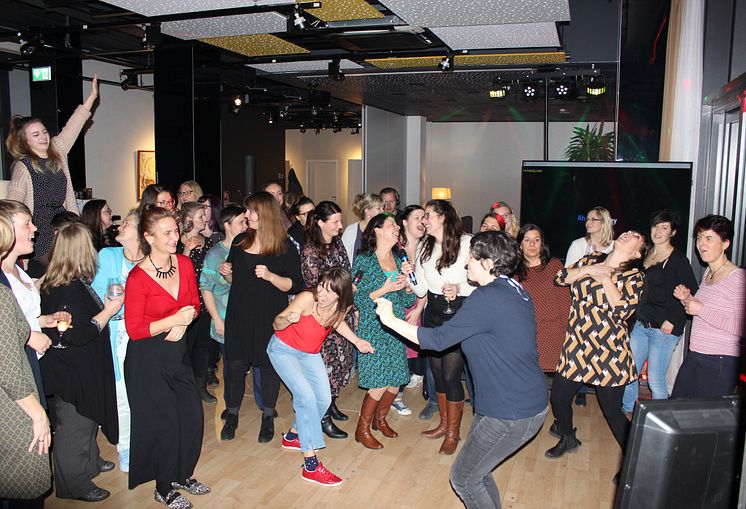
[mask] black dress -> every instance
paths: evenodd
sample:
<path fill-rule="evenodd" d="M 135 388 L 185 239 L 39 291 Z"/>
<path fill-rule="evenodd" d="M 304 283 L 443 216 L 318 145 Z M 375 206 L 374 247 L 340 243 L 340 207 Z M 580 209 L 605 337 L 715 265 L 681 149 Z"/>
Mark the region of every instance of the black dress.
<path fill-rule="evenodd" d="M 28 159 L 24 158 L 20 161 L 25 165 L 30 175 L 33 187 L 34 197 L 33 223 L 38 229 L 35 239 L 34 257 L 38 258 L 43 256 L 50 250 L 54 237 L 50 221 L 58 214 L 66 210 L 64 206 L 67 190 L 67 178 L 63 171 L 51 171 L 46 168 L 46 159 L 39 159 L 40 171 L 35 170 Z"/>

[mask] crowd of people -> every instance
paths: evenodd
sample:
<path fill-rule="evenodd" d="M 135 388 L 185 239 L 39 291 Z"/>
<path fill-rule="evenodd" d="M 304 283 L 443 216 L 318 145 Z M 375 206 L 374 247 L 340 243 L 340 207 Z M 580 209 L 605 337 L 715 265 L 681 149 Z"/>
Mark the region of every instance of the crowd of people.
<path fill-rule="evenodd" d="M 386 419 L 391 409 L 409 416 L 402 389 L 423 384 L 423 420 L 438 412 L 438 422 L 421 436 L 440 441 L 439 453 L 452 456 L 459 448 L 465 400 L 471 401 L 472 425 L 451 470 L 451 485 L 467 507 L 501 507 L 492 470 L 538 433 L 551 406 L 554 421 L 549 430 L 559 441 L 544 454 L 551 460 L 581 447 L 573 421 L 573 404 L 591 388 L 622 451 L 638 392 L 639 371 L 645 363 L 653 399 L 730 395 L 738 385 L 746 290 L 746 272 L 729 260 L 734 224 L 722 215 L 699 218 L 693 230 L 700 259 L 707 267 L 699 284 L 687 257 L 674 247 L 673 237 L 684 235 L 677 213 L 664 209 L 653 216 L 648 229 L 614 233 L 612 213 L 600 205 L 585 214 L 585 235 L 570 244 L 564 262 L 552 256 L 541 225 L 520 224 L 511 206 L 500 200 L 491 205 L 476 234 L 466 231 L 454 205 L 444 199 L 403 206 L 395 188 L 356 196 L 351 210 L 359 220 L 345 228 L 339 204 L 297 196 L 288 204 L 281 182 L 268 182 L 238 205 L 204 193 L 197 181 L 183 182 L 174 198 L 168 187 L 153 183 L 117 228 L 106 200 L 89 200 L 78 217 L 65 156 L 98 95 L 95 78 L 91 93 L 58 136 L 51 139 L 39 119 L 14 118 L 7 144 L 16 159 L 8 200 L 0 200 L 0 313 L 5 323 L 0 336 L 0 427 L 14 432 L 0 459 L 0 501 L 10 507 L 41 507 L 53 480 L 56 497 L 95 502 L 110 496 L 93 479 L 117 466 L 99 455 L 98 430 L 117 448 L 119 469 L 129 474 L 129 488 L 154 481 L 154 499 L 172 508 L 191 508 L 187 495 L 207 495 L 211 488 L 193 477 L 203 442 L 203 408 L 224 398 L 222 441 L 235 438 L 248 374 L 252 374 L 255 402 L 261 413 L 258 443 L 274 442 L 276 407 L 281 382 L 290 390 L 295 418 L 276 445 L 303 453 L 302 479 L 326 487 L 344 482 L 317 459 L 325 438 L 344 440 L 349 435 L 336 424 L 349 419 L 335 403 L 352 379 L 365 390 L 353 439 L 367 449 L 381 449 L 399 436 Z M 671 389 L 664 379 L 689 317 L 692 321 L 689 351 Z M 209 392 L 223 383 L 223 395 Z"/>

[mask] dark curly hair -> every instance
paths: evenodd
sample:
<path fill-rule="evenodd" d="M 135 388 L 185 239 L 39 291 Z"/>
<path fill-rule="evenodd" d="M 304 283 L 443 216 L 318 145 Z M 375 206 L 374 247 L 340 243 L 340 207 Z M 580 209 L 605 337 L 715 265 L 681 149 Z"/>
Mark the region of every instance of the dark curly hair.
<path fill-rule="evenodd" d="M 492 260 L 494 265 L 490 272 L 496 276 L 504 275 L 509 276 L 513 275 L 520 265 L 521 261 L 521 257 L 516 240 L 511 237 L 507 232 L 499 231 L 487 231 L 478 233 L 472 237 L 470 244 L 470 255 L 477 260 Z"/>
<path fill-rule="evenodd" d="M 734 234 L 734 226 L 732 221 L 721 215 L 710 214 L 698 220 L 693 229 L 693 236 L 696 238 L 702 231 L 711 230 L 719 236 L 722 241 L 729 241 L 730 243 L 729 248 L 724 251 L 728 254 L 732 246 L 732 242 Z"/>
<path fill-rule="evenodd" d="M 392 218 L 395 222 L 396 220 L 394 215 L 390 213 L 382 213 L 371 218 L 362 236 L 361 247 L 358 254 L 369 253 L 375 252 L 377 247 L 377 242 L 375 230 L 381 228 L 387 219 Z M 393 245 L 392 252 L 396 250 L 397 246 Z"/>

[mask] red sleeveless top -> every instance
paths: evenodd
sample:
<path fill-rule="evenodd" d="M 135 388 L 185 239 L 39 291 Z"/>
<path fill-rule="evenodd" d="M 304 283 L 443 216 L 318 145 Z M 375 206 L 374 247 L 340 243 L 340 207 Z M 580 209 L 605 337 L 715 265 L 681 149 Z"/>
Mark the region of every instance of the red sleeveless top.
<path fill-rule="evenodd" d="M 300 351 L 307 353 L 319 353 L 323 342 L 331 330 L 331 328 L 326 328 L 319 324 L 312 313 L 307 315 L 301 315 L 298 322 L 290 325 L 285 329 L 275 331 L 275 334 L 287 345 Z"/>

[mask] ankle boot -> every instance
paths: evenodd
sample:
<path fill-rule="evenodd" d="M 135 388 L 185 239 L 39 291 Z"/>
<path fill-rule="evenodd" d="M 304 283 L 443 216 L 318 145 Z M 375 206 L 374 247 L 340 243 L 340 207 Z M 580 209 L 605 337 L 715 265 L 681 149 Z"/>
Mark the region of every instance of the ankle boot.
<path fill-rule="evenodd" d="M 576 452 L 579 447 L 582 444 L 576 437 L 575 429 L 571 434 L 561 436 L 559 441 L 556 445 L 545 452 L 545 457 L 552 459 L 560 458 L 562 456 L 567 452 Z"/>
<path fill-rule="evenodd" d="M 439 450 L 439 454 L 449 455 L 453 454 L 455 451 L 460 438 L 460 426 L 463 413 L 464 401 L 452 402 L 447 400 L 447 416 L 445 436 L 442 444 Z"/>
<path fill-rule="evenodd" d="M 371 449 L 382 449 L 383 445 L 371 434 L 370 430 L 371 422 L 373 418 L 379 402 L 371 397 L 367 391 L 361 406 L 360 415 L 355 434 L 355 440 L 360 443 L 365 447 Z"/>
<path fill-rule="evenodd" d="M 273 439 L 274 435 L 274 417 L 271 415 L 266 415 L 262 414 L 260 430 L 258 437 L 258 443 L 268 443 Z"/>
<path fill-rule="evenodd" d="M 206 380 L 203 378 L 196 379 L 197 387 L 197 391 L 200 398 L 203 402 L 209 403 L 213 403 L 217 402 L 217 398 L 208 392 L 206 388 Z"/>
<path fill-rule="evenodd" d="M 207 373 L 206 381 L 208 387 L 215 387 L 219 385 L 219 381 L 216 375 L 216 370 L 213 368 L 208 368 Z"/>
<path fill-rule="evenodd" d="M 421 433 L 425 438 L 436 439 L 444 436 L 446 431 L 447 414 L 446 393 L 436 393 L 438 404 L 438 408 L 440 416 L 440 421 L 437 427 L 430 430 L 424 431 Z"/>
<path fill-rule="evenodd" d="M 332 419 L 339 421 L 346 421 L 350 418 L 347 415 L 340 411 L 336 404 L 336 397 L 332 397 L 332 401 L 330 406 L 328 412 Z"/>
<path fill-rule="evenodd" d="M 374 430 L 379 430 L 382 434 L 388 438 L 397 438 L 399 434 L 389 427 L 386 418 L 391 406 L 397 395 L 398 394 L 385 391 L 378 403 L 375 413 L 374 420 L 372 426 Z"/>
<path fill-rule="evenodd" d="M 321 427 L 324 434 L 333 439 L 343 439 L 348 437 L 348 433 L 338 428 L 333 421 L 328 411 L 323 417 L 321 421 Z"/>

